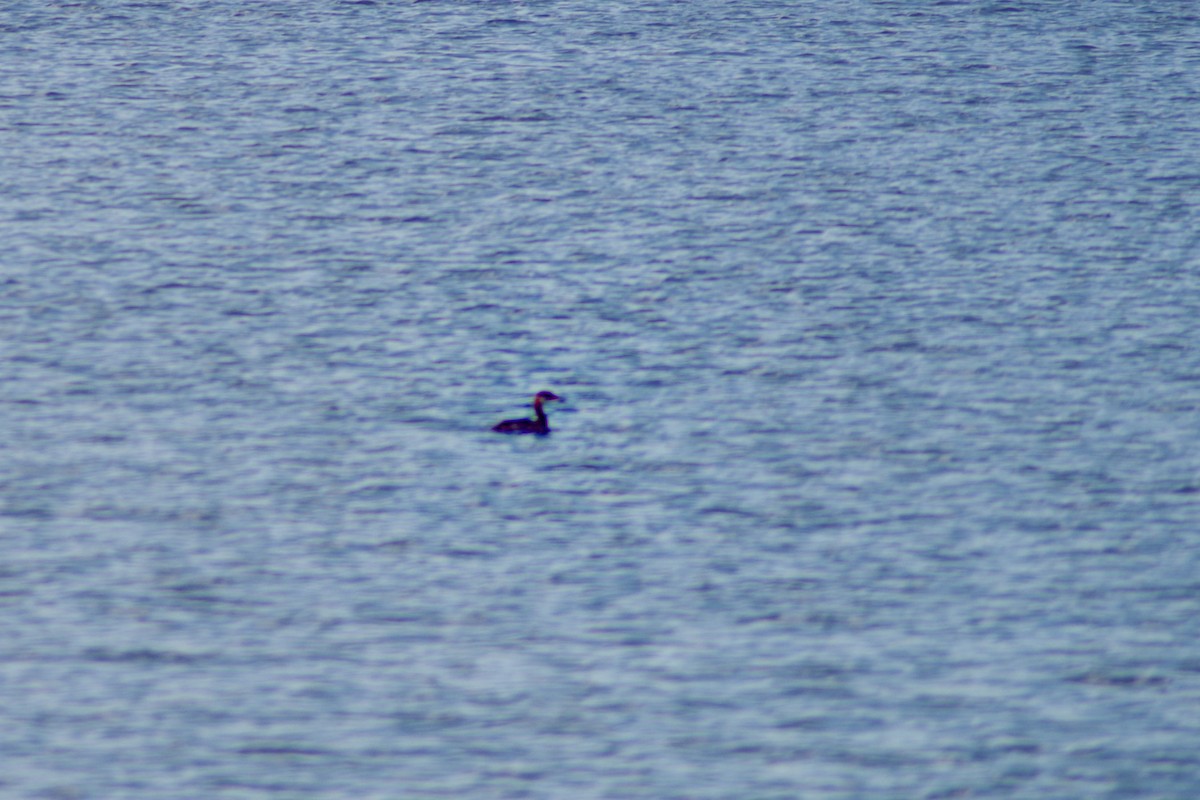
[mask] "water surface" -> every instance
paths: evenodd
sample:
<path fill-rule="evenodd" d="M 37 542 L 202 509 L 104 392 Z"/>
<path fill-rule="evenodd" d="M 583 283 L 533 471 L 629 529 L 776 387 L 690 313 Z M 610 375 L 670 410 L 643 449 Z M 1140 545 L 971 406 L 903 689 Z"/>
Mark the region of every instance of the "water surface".
<path fill-rule="evenodd" d="M 0 14 L 0 333 L 0 625 L 0 791 L 16 798 L 532 798 L 1193 798 L 1200 783 L 1200 390 L 1198 249 L 1200 19 L 1188 3 L 750 3 L 144 2 L 101 0 L 84 3 L 9 3 Z M 500 437 L 487 430 L 544 387 L 567 396 L 548 437 Z"/>

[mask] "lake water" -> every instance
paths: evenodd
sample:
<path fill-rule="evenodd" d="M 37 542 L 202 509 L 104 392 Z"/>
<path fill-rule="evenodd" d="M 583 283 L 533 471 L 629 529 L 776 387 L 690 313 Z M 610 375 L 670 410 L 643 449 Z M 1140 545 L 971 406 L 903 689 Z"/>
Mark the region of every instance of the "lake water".
<path fill-rule="evenodd" d="M 448 2 L 11 0 L 0 16 L 0 796 L 43 799 L 494 798 L 729 799 L 1196 798 L 1200 788 L 1200 16 L 1190 2 L 865 2 Z M 546 438 L 491 434 L 542 388 L 567 396 Z"/>

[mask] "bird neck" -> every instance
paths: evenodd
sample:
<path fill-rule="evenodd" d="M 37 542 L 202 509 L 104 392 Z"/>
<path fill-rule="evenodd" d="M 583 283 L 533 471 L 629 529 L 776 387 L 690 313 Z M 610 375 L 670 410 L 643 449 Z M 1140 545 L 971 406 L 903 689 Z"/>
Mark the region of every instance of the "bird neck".
<path fill-rule="evenodd" d="M 547 417 L 544 411 L 542 401 L 539 399 L 535 399 L 534 404 L 534 409 L 536 418 L 539 422 L 544 423 L 547 421 Z"/>

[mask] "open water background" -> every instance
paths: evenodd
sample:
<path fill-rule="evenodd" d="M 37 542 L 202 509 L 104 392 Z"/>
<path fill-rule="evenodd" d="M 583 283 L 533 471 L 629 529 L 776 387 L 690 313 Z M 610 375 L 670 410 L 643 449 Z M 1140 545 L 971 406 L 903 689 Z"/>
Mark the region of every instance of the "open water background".
<path fill-rule="evenodd" d="M 1200 797 L 1200 22 L 1192 1 L 963 2 L 444 2 L 9 0 L 0 22 L 0 796 L 66 799 L 275 798 L 1178 798 Z M 501 437 L 487 431 L 544 387 L 568 396 L 549 437 Z"/>

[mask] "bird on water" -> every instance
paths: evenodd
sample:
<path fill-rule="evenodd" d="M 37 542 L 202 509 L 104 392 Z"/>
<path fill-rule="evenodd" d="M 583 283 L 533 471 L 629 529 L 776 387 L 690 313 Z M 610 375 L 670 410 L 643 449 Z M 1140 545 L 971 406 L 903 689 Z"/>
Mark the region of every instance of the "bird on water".
<path fill-rule="evenodd" d="M 526 434 L 547 434 L 550 430 L 546 413 L 543 408 L 543 403 L 550 402 L 562 402 L 562 398 L 548 391 L 539 391 L 532 400 L 536 419 L 517 419 L 505 420 L 493 426 L 492 430 L 496 432 Z"/>

